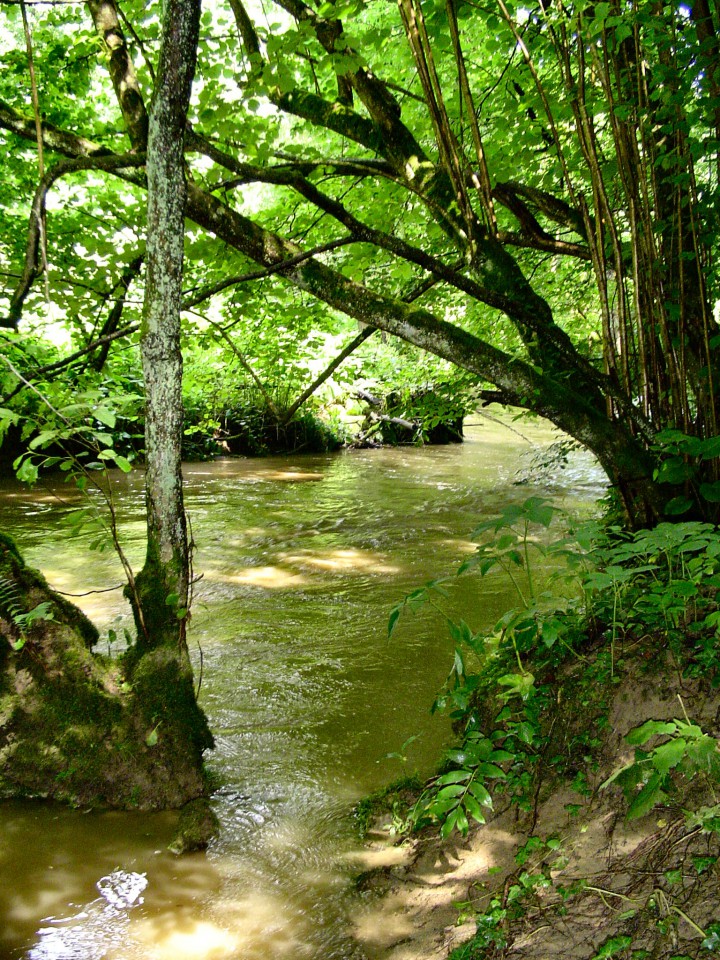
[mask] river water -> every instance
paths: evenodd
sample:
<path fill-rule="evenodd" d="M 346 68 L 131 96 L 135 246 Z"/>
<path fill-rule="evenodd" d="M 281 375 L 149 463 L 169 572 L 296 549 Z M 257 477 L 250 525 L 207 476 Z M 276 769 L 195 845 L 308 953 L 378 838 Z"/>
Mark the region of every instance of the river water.
<path fill-rule="evenodd" d="M 571 512 L 587 512 L 602 489 L 602 475 L 582 456 L 549 481 L 517 485 L 518 472 L 555 437 L 545 424 L 515 425 L 524 438 L 493 420 L 479 419 L 462 446 L 351 451 L 330 455 L 213 462 L 186 467 L 186 496 L 195 544 L 196 589 L 190 637 L 196 672 L 202 667 L 201 699 L 217 741 L 208 764 L 218 783 L 214 801 L 222 832 L 206 853 L 177 858 L 166 851 L 176 816 L 70 811 L 53 805 L 6 803 L 0 806 L 0 957 L 39 960 L 351 960 L 382 957 L 382 932 L 362 921 L 369 907 L 352 883 L 364 865 L 350 810 L 357 799 L 406 772 L 429 773 L 450 733 L 446 722 L 428 710 L 452 663 L 452 647 L 439 612 L 403 617 L 391 641 L 387 637 L 388 612 L 410 591 L 430 578 L 450 572 L 473 548 L 468 536 L 475 525 L 508 503 L 543 494 Z M 47 481 L 30 492 L 7 480 L 0 484 L 0 527 L 13 533 L 28 562 L 42 569 L 53 587 L 71 594 L 102 630 L 101 649 L 117 649 L 130 617 L 119 590 L 106 591 L 123 579 L 114 555 L 88 551 L 88 538 L 70 538 L 64 520 L 78 498 L 66 484 Z M 463 617 L 475 628 L 492 625 L 514 598 L 501 575 L 481 582 L 461 577 L 444 603 L 448 613 Z M 143 555 L 142 477 L 137 473 L 113 479 L 126 549 L 136 569 Z M 385 757 L 413 736 L 405 764 Z"/>

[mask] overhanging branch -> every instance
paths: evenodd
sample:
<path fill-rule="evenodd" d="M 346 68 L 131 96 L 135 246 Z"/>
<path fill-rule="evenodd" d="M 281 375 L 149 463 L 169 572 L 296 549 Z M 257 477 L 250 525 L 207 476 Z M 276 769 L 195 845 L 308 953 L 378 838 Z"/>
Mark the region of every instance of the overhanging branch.
<path fill-rule="evenodd" d="M 0 327 L 16 329 L 21 315 L 24 302 L 39 272 L 38 254 L 47 193 L 52 186 L 58 179 L 71 173 L 88 170 L 102 170 L 112 172 L 144 166 L 145 161 L 144 156 L 136 154 L 124 155 L 98 155 L 59 162 L 43 176 L 36 190 L 31 208 L 23 273 L 12 297 L 7 317 L 0 317 Z"/>

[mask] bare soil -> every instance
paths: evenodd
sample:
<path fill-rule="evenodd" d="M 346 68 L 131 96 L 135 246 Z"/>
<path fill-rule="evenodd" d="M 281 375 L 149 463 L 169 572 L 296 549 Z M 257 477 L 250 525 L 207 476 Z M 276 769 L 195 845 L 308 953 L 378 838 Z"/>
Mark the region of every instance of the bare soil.
<path fill-rule="evenodd" d="M 465 839 L 455 834 L 444 842 L 434 833 L 408 841 L 393 841 L 389 821 L 379 823 L 369 838 L 364 883 L 368 903 L 355 932 L 370 960 L 443 960 L 451 950 L 471 939 L 477 928 L 471 912 L 484 913 L 494 904 L 507 914 L 497 926 L 498 941 L 468 954 L 468 959 L 503 958 L 510 960 L 583 960 L 611 956 L 636 960 L 710 957 L 707 926 L 720 920 L 720 859 L 720 836 L 691 825 L 682 808 L 716 804 L 718 800 L 694 778 L 673 800 L 674 806 L 657 807 L 643 819 L 626 820 L 626 803 L 618 786 L 598 789 L 611 773 L 633 758 L 633 749 L 624 742 L 625 733 L 647 720 L 689 717 L 717 738 L 720 695 L 701 682 L 675 680 L 671 663 L 661 676 L 638 676 L 636 669 L 611 691 L 608 727 L 599 736 L 601 744 L 585 796 L 564 782 L 541 783 L 534 811 L 523 813 L 512 807 L 498 811 L 487 825 L 474 827 Z M 560 839 L 558 850 L 540 849 L 521 867 L 515 854 L 530 836 Z M 522 873 L 546 876 L 548 881 L 516 900 Z"/>

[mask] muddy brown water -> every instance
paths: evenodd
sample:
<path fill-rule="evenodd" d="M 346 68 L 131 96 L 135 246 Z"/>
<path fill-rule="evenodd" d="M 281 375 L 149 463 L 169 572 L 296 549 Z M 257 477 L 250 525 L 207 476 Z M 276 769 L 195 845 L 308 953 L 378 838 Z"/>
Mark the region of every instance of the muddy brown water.
<path fill-rule="evenodd" d="M 407 771 L 429 773 L 449 735 L 447 721 L 429 715 L 430 706 L 452 663 L 452 645 L 439 613 L 404 617 L 390 642 L 386 636 L 389 611 L 407 593 L 430 578 L 449 572 L 474 548 L 468 537 L 474 526 L 508 502 L 520 502 L 532 494 L 548 496 L 570 511 L 588 511 L 602 489 L 602 476 L 588 459 L 580 456 L 548 482 L 516 485 L 517 474 L 554 436 L 545 424 L 520 425 L 526 441 L 494 421 L 480 420 L 462 446 L 355 451 L 331 455 L 191 464 L 186 469 L 187 502 L 196 548 L 197 583 L 190 637 L 197 672 L 202 662 L 201 698 L 218 743 L 208 762 L 219 783 L 214 799 L 222 830 L 207 853 L 177 858 L 166 851 L 176 816 L 70 810 L 39 803 L 0 804 L 0 958 L 35 960 L 360 960 L 382 956 L 360 922 L 367 904 L 352 882 L 364 862 L 350 811 L 357 799 Z M 89 538 L 70 538 L 66 518 L 76 499 L 68 485 L 47 482 L 30 491 L 8 481 L 0 482 L 0 527 L 13 533 L 28 562 L 42 569 L 53 586 L 71 594 L 102 629 L 101 649 L 111 648 L 109 629 L 120 637 L 131 622 L 120 591 L 98 592 L 121 582 L 121 570 L 112 553 L 88 552 Z M 455 583 L 444 606 L 476 627 L 491 626 L 514 597 L 502 577 L 491 576 L 481 583 L 464 577 Z M 140 566 L 143 548 L 142 477 L 137 473 L 112 480 L 127 551 L 134 565 Z M 405 763 L 386 758 L 412 736 Z"/>

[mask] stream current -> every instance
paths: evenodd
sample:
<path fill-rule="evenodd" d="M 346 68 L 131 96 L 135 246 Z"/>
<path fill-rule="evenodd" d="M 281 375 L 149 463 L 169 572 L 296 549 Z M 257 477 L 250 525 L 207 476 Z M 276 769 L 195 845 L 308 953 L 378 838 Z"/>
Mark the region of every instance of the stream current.
<path fill-rule="evenodd" d="M 353 877 L 365 868 L 350 809 L 358 799 L 408 771 L 429 774 L 450 734 L 447 721 L 428 711 L 452 664 L 453 648 L 440 613 L 404 614 L 391 640 L 386 636 L 389 612 L 407 593 L 429 579 L 449 573 L 472 550 L 471 529 L 508 503 L 545 495 L 571 512 L 587 512 L 602 490 L 602 475 L 588 459 L 579 457 L 550 482 L 516 485 L 517 473 L 555 436 L 545 424 L 520 425 L 525 440 L 495 421 L 475 418 L 463 446 L 388 449 L 251 460 L 227 459 L 185 467 L 186 499 L 195 545 L 196 584 L 190 639 L 196 672 L 202 679 L 200 698 L 217 740 L 207 762 L 218 783 L 213 802 L 222 830 L 207 852 L 178 858 L 167 852 L 177 815 L 73 811 L 40 802 L 0 804 L 0 959 L 21 960 L 380 960 L 384 933 L 367 920 L 371 904 L 354 888 Z M 123 580 L 115 555 L 88 551 L 88 539 L 69 537 L 64 518 L 79 501 L 69 485 L 48 480 L 29 491 L 9 480 L 0 482 L 0 528 L 13 534 L 28 563 L 41 569 L 52 586 L 71 595 L 101 629 L 103 651 L 132 624 L 120 590 L 101 592 Z M 453 584 L 444 608 L 477 628 L 490 627 L 515 599 L 501 574 L 479 581 L 467 576 Z M 113 477 L 125 547 L 135 569 L 141 566 L 144 548 L 142 475 Z M 411 738 L 405 763 L 385 757 Z"/>

